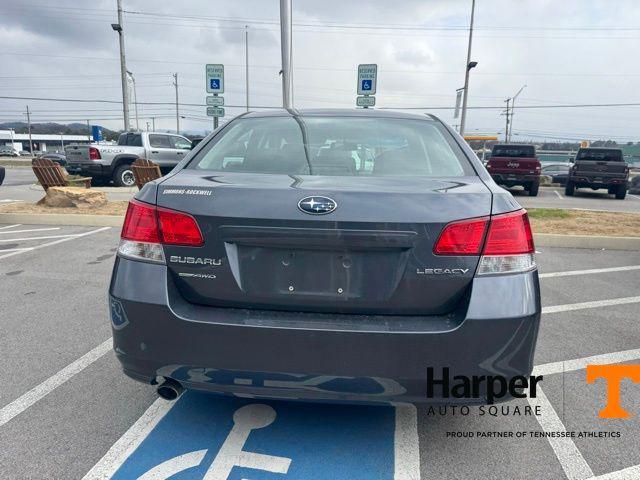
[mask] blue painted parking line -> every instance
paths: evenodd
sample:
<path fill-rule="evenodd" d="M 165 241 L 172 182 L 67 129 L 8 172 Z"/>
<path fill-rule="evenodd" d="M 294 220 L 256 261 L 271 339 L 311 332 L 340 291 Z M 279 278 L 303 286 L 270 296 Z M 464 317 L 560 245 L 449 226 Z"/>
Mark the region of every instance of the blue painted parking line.
<path fill-rule="evenodd" d="M 262 480 L 317 479 L 397 479 L 397 413 L 395 407 L 326 405 L 295 402 L 268 401 L 227 397 L 186 392 L 122 464 L 112 478 L 116 480 L 137 478 L 150 479 Z"/>

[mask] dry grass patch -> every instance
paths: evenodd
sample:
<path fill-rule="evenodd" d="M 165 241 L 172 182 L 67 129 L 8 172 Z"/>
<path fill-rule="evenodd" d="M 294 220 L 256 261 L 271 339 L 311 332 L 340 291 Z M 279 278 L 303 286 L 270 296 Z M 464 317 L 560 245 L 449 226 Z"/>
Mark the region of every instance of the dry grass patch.
<path fill-rule="evenodd" d="M 640 237 L 640 214 L 632 213 L 605 212 L 559 209 L 528 209 L 529 215 L 534 233 L 541 233 L 575 235 L 613 236 L 626 237 Z"/>

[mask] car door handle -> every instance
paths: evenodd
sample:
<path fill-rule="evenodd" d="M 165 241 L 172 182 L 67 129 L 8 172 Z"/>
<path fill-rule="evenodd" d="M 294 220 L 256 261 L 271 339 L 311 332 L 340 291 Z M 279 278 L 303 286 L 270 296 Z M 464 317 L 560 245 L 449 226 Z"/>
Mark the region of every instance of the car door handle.
<path fill-rule="evenodd" d="M 177 152 L 177 155 L 182 155 L 185 153 L 183 152 Z"/>
<path fill-rule="evenodd" d="M 160 152 L 157 151 L 151 151 L 151 153 L 156 154 Z"/>

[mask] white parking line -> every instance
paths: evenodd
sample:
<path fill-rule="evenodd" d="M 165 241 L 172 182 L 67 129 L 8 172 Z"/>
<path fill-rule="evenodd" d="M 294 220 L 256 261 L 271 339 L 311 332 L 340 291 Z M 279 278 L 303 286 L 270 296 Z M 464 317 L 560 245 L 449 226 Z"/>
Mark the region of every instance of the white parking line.
<path fill-rule="evenodd" d="M 640 200 L 640 196 L 639 196 L 632 194 L 628 194 L 628 196 L 629 196 L 636 199 Z"/>
<path fill-rule="evenodd" d="M 640 465 L 635 466 L 595 477 L 590 467 L 571 438 L 561 438 L 549 437 L 547 439 L 569 480 L 634 480 L 640 477 Z M 590 364 L 611 364 L 640 359 L 640 349 L 635 349 L 587 357 L 561 362 L 556 362 L 539 365 L 534 368 L 533 375 L 548 375 L 584 369 Z M 535 399 L 528 397 L 529 404 L 533 407 L 537 405 L 541 406 L 542 415 L 535 418 L 545 432 L 567 431 L 565 427 L 551 404 L 539 387 Z"/>
<path fill-rule="evenodd" d="M 175 402 L 169 402 L 159 398 L 155 401 L 152 404 L 144 413 L 120 438 L 83 478 L 83 480 L 105 480 L 110 479 L 117 470 L 125 461 L 137 448 L 175 404 Z"/>
<path fill-rule="evenodd" d="M 636 480 L 640 478 L 640 464 L 635 466 L 629 467 L 622 470 L 617 471 L 601 475 L 593 478 L 593 480 Z"/>
<path fill-rule="evenodd" d="M 6 234 L 25 233 L 30 232 L 47 231 L 60 230 L 60 227 L 52 227 L 50 228 L 26 229 L 22 230 L 16 230 L 4 231 L 0 232 L 0 234 Z"/>
<path fill-rule="evenodd" d="M 545 307 L 542 308 L 542 314 L 549 314 L 576 310 L 596 308 L 608 306 L 620 305 L 636 303 L 640 303 L 640 296 L 635 296 L 631 297 L 625 297 L 614 299 L 603 300 L 562 305 Z"/>
<path fill-rule="evenodd" d="M 21 224 L 15 224 L 13 225 L 9 225 L 1 227 L 0 226 L 0 230 L 10 229 L 16 227 L 21 226 Z"/>
<path fill-rule="evenodd" d="M 640 265 L 633 265 L 631 266 L 614 267 L 595 269 L 580 270 L 543 273 L 539 274 L 539 278 L 551 278 L 568 276 L 593 274 L 625 271 L 640 270 Z"/>
<path fill-rule="evenodd" d="M 566 475 L 568 480 L 585 480 L 593 477 L 594 473 L 584 458 L 571 438 L 565 437 L 548 437 L 547 439 Z M 544 432 L 566 432 L 566 428 L 553 407 L 540 387 L 538 385 L 536 399 L 527 395 L 528 402 L 533 409 L 540 405 L 541 415 L 535 417 Z"/>
<path fill-rule="evenodd" d="M 104 227 L 93 230 L 79 234 L 76 234 L 70 237 L 61 239 L 46 243 L 33 247 L 28 251 L 35 250 L 58 244 L 75 239 L 90 235 L 104 231 L 109 229 L 112 227 Z M 1 255 L 0 254 L 0 259 L 6 258 L 26 252 L 27 251 L 17 251 Z"/>
<path fill-rule="evenodd" d="M 112 346 L 112 339 L 110 338 L 70 364 L 17 399 L 0 409 L 0 427 L 2 426 L 37 402 L 91 364 L 111 350 Z"/>
<path fill-rule="evenodd" d="M 10 238 L 12 239 L 0 239 L 0 242 L 9 242 L 20 241 L 41 240 L 59 238 L 75 237 L 77 235 L 73 234 L 68 234 L 64 235 L 56 235 L 36 237 Z"/>
<path fill-rule="evenodd" d="M 557 190 L 553 190 L 553 191 L 557 196 L 559 199 L 563 199 L 564 198 Z"/>
<path fill-rule="evenodd" d="M 395 418 L 394 451 L 395 463 L 394 480 L 420 480 L 420 467 L 419 444 L 417 425 L 417 410 L 415 405 L 402 403 L 404 404 L 395 404 Z"/>
<path fill-rule="evenodd" d="M 32 248 L 14 248 L 10 249 L 0 249 L 0 253 L 5 252 L 24 251 L 30 251 L 34 249 Z"/>
<path fill-rule="evenodd" d="M 613 364 L 640 359 L 640 349 L 634 349 L 623 351 L 598 355 L 577 359 L 569 360 L 562 362 L 555 362 L 539 365 L 534 368 L 534 375 L 548 375 L 585 369 L 588 364 Z"/>

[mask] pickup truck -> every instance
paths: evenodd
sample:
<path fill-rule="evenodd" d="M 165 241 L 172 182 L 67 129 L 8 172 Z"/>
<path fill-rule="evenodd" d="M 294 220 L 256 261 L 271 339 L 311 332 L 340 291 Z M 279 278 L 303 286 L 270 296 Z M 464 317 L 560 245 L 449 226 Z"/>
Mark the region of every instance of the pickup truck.
<path fill-rule="evenodd" d="M 531 145 L 505 144 L 497 144 L 493 146 L 491 157 L 486 166 L 488 171 L 496 183 L 509 187 L 520 185 L 524 187 L 528 192 L 530 196 L 537 196 L 539 188 L 541 171 L 541 165 L 539 160 L 536 155 L 535 146 Z"/>
<path fill-rule="evenodd" d="M 622 149 L 604 148 L 580 148 L 569 171 L 564 195 L 573 196 L 576 188 L 590 188 L 594 190 L 606 188 L 609 194 L 615 194 L 615 198 L 621 200 L 626 197 L 629 174 L 629 166 L 624 160 Z"/>
<path fill-rule="evenodd" d="M 173 134 L 149 132 L 128 132 L 120 135 L 117 145 L 112 145 L 96 143 L 85 145 L 70 145 L 65 148 L 67 163 L 66 168 L 69 173 L 93 177 L 95 184 L 112 180 L 116 186 L 134 186 L 135 182 L 131 165 L 137 158 L 146 158 L 159 165 L 163 173 L 168 173 L 176 164 L 180 162 L 192 147 L 191 141 L 182 136 Z"/>

